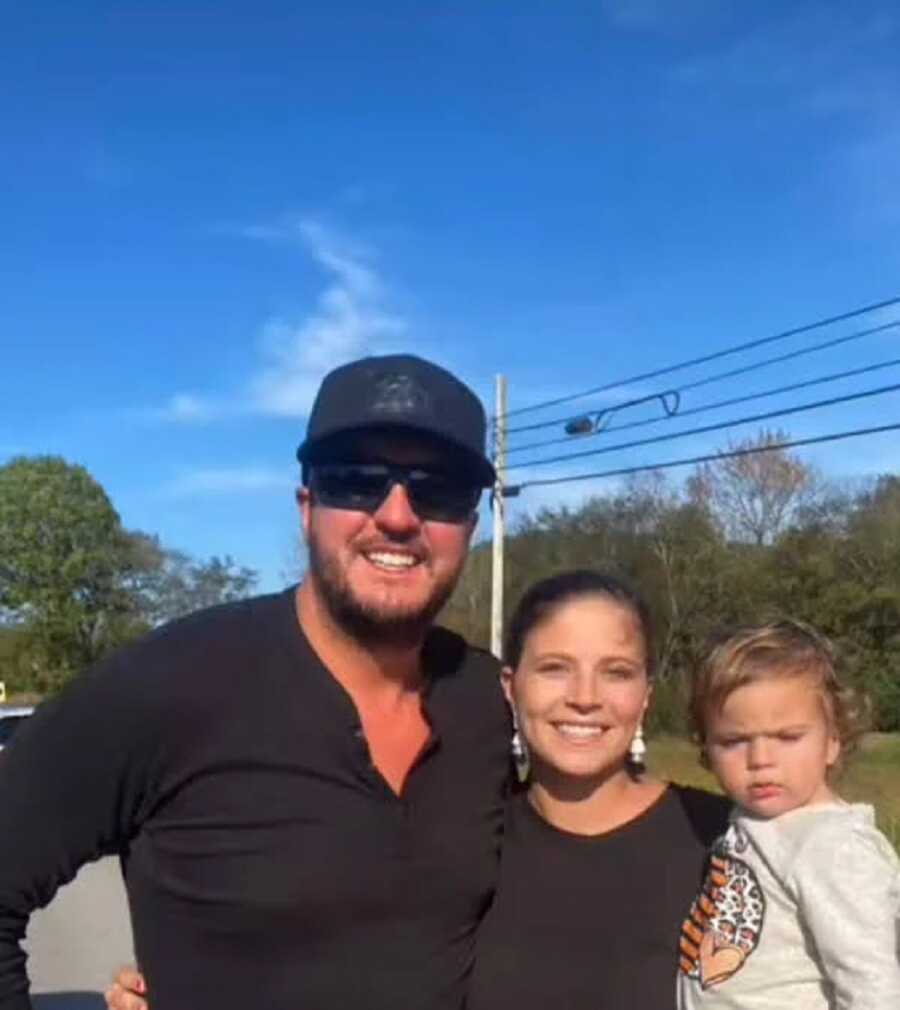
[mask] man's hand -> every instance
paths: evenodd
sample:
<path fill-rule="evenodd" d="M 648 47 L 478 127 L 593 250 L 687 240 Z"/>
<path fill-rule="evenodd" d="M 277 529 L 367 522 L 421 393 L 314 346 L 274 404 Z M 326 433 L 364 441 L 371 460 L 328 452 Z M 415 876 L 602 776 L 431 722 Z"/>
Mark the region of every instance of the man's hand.
<path fill-rule="evenodd" d="M 107 1006 L 111 1010 L 148 1010 L 148 1004 L 146 1000 L 146 985 L 143 975 L 134 967 L 123 967 L 118 973 L 112 985 L 104 994 Z"/>

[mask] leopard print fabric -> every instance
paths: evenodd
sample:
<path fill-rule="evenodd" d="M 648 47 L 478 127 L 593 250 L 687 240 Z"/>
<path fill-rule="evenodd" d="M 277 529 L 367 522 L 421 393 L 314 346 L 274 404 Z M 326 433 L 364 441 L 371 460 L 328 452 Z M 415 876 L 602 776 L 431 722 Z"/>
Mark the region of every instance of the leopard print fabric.
<path fill-rule="evenodd" d="M 708 870 L 702 888 L 682 926 L 680 945 L 680 972 L 699 981 L 704 990 L 723 983 L 738 972 L 757 946 L 765 916 L 765 899 L 753 869 L 738 855 L 746 850 L 749 839 L 733 824 L 713 847 Z"/>

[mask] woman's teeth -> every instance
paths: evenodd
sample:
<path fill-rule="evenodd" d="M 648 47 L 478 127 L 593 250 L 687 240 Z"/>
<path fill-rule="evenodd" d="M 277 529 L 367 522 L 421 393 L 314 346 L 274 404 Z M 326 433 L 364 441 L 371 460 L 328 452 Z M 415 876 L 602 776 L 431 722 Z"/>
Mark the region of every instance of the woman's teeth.
<path fill-rule="evenodd" d="M 556 728 L 562 735 L 581 740 L 599 737 L 603 732 L 603 727 L 596 725 L 569 723 L 557 723 Z"/>

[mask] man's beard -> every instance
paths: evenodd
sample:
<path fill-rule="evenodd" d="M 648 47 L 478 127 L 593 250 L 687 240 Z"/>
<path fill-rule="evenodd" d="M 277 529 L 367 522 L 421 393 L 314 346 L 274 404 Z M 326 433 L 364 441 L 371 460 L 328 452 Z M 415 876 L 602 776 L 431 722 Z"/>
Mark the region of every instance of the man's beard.
<path fill-rule="evenodd" d="M 380 645 L 413 646 L 420 643 L 452 592 L 457 579 L 452 578 L 442 585 L 437 585 L 431 597 L 418 607 L 403 609 L 368 603 L 355 595 L 337 559 L 322 552 L 314 535 L 309 535 L 308 540 L 309 571 L 333 621 L 352 638 L 365 645 Z"/>

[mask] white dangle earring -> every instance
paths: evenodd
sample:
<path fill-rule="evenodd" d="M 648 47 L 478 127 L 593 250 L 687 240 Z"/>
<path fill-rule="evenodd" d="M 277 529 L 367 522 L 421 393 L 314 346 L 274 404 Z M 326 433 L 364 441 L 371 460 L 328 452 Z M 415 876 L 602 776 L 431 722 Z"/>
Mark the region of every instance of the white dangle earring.
<path fill-rule="evenodd" d="M 528 775 L 529 769 L 529 758 L 527 748 L 521 733 L 515 708 L 510 706 L 513 722 L 513 733 L 511 739 L 511 754 L 520 782 L 524 782 Z"/>
<path fill-rule="evenodd" d="M 647 748 L 644 740 L 642 722 L 638 724 L 631 742 L 628 756 L 629 764 L 634 771 L 641 774 L 645 769 L 645 757 Z"/>

